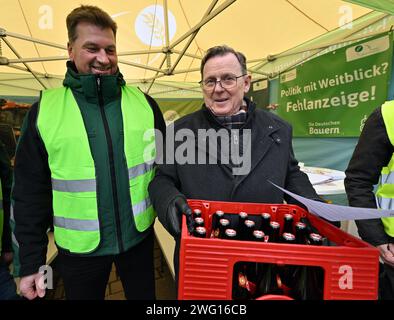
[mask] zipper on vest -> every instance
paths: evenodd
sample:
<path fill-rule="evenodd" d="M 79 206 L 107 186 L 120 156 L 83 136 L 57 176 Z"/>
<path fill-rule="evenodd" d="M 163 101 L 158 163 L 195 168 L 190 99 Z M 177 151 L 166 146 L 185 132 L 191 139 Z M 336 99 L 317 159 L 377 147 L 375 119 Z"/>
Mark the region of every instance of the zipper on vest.
<path fill-rule="evenodd" d="M 101 87 L 101 77 L 97 75 L 97 88 L 99 101 L 99 105 L 104 127 L 106 138 L 108 150 L 110 170 L 111 179 L 112 191 L 114 202 L 114 209 L 116 225 L 116 231 L 119 247 L 120 253 L 124 251 L 123 241 L 122 240 L 122 233 L 121 229 L 119 209 L 118 194 L 116 183 L 113 147 L 112 139 L 110 133 L 108 122 L 105 114 L 103 97 Z"/>

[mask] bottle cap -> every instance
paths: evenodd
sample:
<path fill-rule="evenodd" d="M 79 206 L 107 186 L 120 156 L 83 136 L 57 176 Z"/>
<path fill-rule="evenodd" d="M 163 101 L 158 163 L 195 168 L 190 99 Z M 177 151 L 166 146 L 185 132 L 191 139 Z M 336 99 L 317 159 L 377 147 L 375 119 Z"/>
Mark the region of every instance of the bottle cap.
<path fill-rule="evenodd" d="M 255 226 L 255 222 L 252 220 L 245 220 L 245 222 L 244 222 L 247 227 L 250 228 Z"/>
<path fill-rule="evenodd" d="M 263 239 L 265 235 L 263 231 L 259 230 L 255 230 L 254 232 L 253 230 L 253 236 L 257 239 Z"/>
<path fill-rule="evenodd" d="M 225 232 L 226 236 L 230 238 L 232 238 L 236 237 L 237 233 L 234 229 L 226 229 Z"/>
<path fill-rule="evenodd" d="M 249 216 L 248 215 L 247 213 L 242 211 L 243 212 L 239 212 L 239 216 L 244 219 L 245 219 Z"/>
<path fill-rule="evenodd" d="M 294 234 L 290 233 L 283 233 L 282 237 L 287 241 L 294 241 L 295 239 L 295 238 Z"/>

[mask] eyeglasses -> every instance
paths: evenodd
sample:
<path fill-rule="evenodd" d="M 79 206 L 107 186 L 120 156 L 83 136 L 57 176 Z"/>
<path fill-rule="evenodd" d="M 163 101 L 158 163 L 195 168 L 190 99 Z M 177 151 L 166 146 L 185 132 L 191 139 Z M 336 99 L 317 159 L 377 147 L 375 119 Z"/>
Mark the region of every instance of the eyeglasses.
<path fill-rule="evenodd" d="M 215 88 L 217 83 L 221 83 L 220 84 L 223 89 L 231 89 L 235 87 L 237 83 L 237 79 L 242 77 L 246 75 L 247 74 L 242 74 L 244 75 L 236 76 L 225 76 L 225 77 L 218 80 L 217 79 L 213 79 L 201 80 L 199 83 L 204 90 L 209 91 L 213 91 Z"/>

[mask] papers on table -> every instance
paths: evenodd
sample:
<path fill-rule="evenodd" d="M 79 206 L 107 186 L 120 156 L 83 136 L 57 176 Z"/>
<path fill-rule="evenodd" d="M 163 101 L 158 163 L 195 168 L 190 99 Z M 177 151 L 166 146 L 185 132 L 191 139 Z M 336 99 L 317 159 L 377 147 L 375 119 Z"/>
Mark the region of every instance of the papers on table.
<path fill-rule="evenodd" d="M 394 217 L 394 210 L 373 209 L 369 208 L 362 208 L 352 207 L 330 204 L 325 203 L 308 199 L 293 193 L 285 189 L 284 189 L 269 181 L 273 185 L 306 206 L 310 212 L 331 221 L 359 220 L 367 219 L 371 219 L 385 217 Z"/>
<path fill-rule="evenodd" d="M 333 180 L 329 177 L 324 175 L 311 173 L 306 173 L 308 177 L 308 178 L 312 185 L 314 185 L 324 183 Z"/>
<path fill-rule="evenodd" d="M 329 182 L 331 181 L 342 180 L 345 178 L 345 173 L 341 171 L 331 169 L 315 167 L 307 167 L 303 166 L 305 167 L 301 167 L 301 170 L 308 175 L 308 177 L 312 184 L 317 184 Z M 324 181 L 322 176 L 324 175 L 325 179 Z M 319 179 L 321 179 L 320 183 Z M 313 180 L 310 179 L 312 178 Z"/>

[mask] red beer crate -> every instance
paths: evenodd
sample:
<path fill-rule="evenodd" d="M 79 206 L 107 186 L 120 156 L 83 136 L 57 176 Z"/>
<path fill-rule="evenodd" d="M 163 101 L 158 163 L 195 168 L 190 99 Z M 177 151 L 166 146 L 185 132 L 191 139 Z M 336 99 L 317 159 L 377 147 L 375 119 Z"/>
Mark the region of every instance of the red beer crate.
<path fill-rule="evenodd" d="M 232 281 L 234 264 L 241 261 L 248 262 L 269 263 L 281 265 L 300 265 L 321 267 L 324 271 L 324 279 L 323 300 L 345 300 L 354 299 L 371 300 L 377 298 L 378 284 L 379 254 L 378 250 L 365 242 L 347 233 L 301 208 L 295 205 L 224 202 L 199 200 L 187 200 L 192 210 L 200 209 L 205 222 L 208 237 L 211 232 L 211 223 L 213 214 L 218 210 L 235 214 L 244 211 L 251 215 L 256 215 L 266 212 L 271 213 L 271 221 L 278 221 L 283 228 L 283 214 L 292 213 L 295 223 L 302 217 L 307 217 L 313 226 L 324 236 L 336 244 L 332 246 L 319 246 L 276 243 L 267 243 L 210 238 L 198 238 L 188 235 L 185 216 L 183 216 L 180 255 L 178 299 L 197 299 L 228 300 L 232 299 Z"/>

